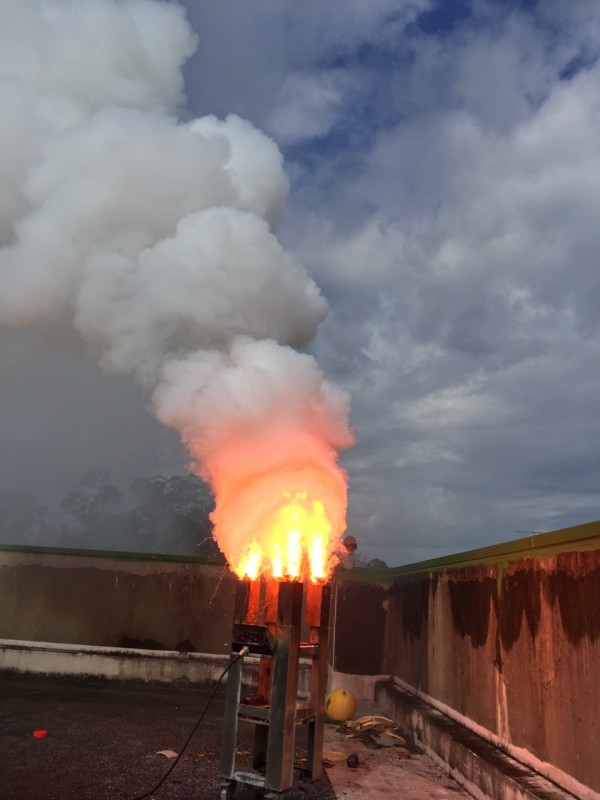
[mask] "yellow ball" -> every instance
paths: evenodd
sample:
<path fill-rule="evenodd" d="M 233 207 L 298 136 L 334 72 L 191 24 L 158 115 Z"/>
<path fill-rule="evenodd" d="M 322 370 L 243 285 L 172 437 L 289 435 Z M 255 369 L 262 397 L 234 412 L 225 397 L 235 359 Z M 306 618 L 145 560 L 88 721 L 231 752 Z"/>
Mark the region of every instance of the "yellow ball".
<path fill-rule="evenodd" d="M 343 722 L 351 720 L 356 712 L 357 706 L 357 702 L 354 696 L 349 692 L 342 688 L 338 688 L 328 694 L 325 701 L 325 712 L 330 719 L 336 722 Z"/>

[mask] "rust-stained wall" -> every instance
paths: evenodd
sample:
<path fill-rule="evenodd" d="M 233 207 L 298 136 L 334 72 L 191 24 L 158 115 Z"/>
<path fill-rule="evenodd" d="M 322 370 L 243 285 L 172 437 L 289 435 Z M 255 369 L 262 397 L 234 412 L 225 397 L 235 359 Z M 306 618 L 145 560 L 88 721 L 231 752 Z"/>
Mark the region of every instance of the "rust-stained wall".
<path fill-rule="evenodd" d="M 115 558 L 0 550 L 0 638 L 77 644 L 189 651 L 218 654 L 229 651 L 234 578 L 224 566 L 182 561 L 133 560 Z"/>
<path fill-rule="evenodd" d="M 584 786 L 600 793 L 600 557 L 600 525 L 595 548 L 587 540 L 585 548 L 511 558 L 481 559 L 483 563 L 426 570 L 397 576 L 391 588 L 395 676 L 426 695 L 491 732 L 515 752 L 522 749 L 534 764 L 545 762 L 545 769 L 560 782 L 568 775 Z"/>
<path fill-rule="evenodd" d="M 389 608 L 388 590 L 386 586 L 359 581 L 344 581 L 342 576 L 338 576 L 334 592 L 334 609 L 335 631 L 332 637 L 332 666 L 335 671 L 359 676 L 389 674 L 391 670 L 391 650 L 386 639 Z"/>

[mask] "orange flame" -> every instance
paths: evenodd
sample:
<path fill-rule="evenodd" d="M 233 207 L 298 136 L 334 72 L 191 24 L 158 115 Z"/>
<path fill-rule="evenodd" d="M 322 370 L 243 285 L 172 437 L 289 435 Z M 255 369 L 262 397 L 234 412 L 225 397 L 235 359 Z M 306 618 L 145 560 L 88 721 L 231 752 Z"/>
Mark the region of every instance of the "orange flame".
<path fill-rule="evenodd" d="M 326 543 L 331 541 L 332 528 L 322 502 L 308 497 L 307 492 L 283 492 L 280 503 L 273 514 L 266 530 L 262 530 L 239 558 L 231 556 L 229 560 L 235 573 L 240 577 L 255 579 L 264 572 L 277 580 L 288 580 L 309 579 L 314 582 L 325 579 L 336 558 L 327 551 Z"/>

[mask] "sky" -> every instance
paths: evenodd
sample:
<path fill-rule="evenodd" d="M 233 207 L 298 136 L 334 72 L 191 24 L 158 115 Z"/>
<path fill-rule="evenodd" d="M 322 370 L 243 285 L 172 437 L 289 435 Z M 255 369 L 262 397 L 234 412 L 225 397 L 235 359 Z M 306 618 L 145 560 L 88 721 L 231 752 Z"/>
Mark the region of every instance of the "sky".
<path fill-rule="evenodd" d="M 102 30 L 115 54 L 110 69 L 136 71 L 123 55 L 142 28 L 151 52 L 138 73 L 153 79 L 111 83 L 110 104 L 177 118 L 182 125 L 198 118 L 237 115 L 262 133 L 255 179 L 273 178 L 247 206 L 252 209 L 267 196 L 274 210 L 260 208 L 285 251 L 301 268 L 294 291 L 311 295 L 312 311 L 282 338 L 315 357 L 327 381 L 349 395 L 355 444 L 340 455 L 348 477 L 348 532 L 357 537 L 360 551 L 398 565 L 599 519 L 600 253 L 600 5 L 583 0 L 531 2 L 511 0 L 399 0 L 189 2 L 160 16 L 147 2 L 124 3 L 137 27 L 135 32 L 114 23 Z M 104 320 L 49 315 L 41 324 L 35 317 L 35 302 L 21 312 L 35 322 L 9 320 L 0 331 L 0 488 L 6 492 L 30 491 L 47 503 L 61 497 L 88 469 L 108 469 L 114 482 L 126 484 L 139 474 L 183 472 L 189 459 L 175 432 L 157 422 L 153 389 L 88 358 L 90 348 L 107 347 Z M 62 90 L 78 103 L 60 114 L 75 118 L 87 102 L 103 108 L 102 60 L 92 51 L 72 46 L 67 74 L 100 74 L 99 81 Z M 41 97 L 54 77 L 52 43 L 32 36 L 36 22 L 25 14 L 14 36 L 33 43 L 47 59 L 34 84 Z M 21 153 L 36 152 L 38 128 L 15 124 Z M 27 184 L 30 197 L 39 198 L 56 179 L 48 168 Z M 52 271 L 64 268 L 61 255 L 36 297 L 56 294 Z M 30 68 L 16 56 L 12 64 L 0 61 L 0 77 Z M 114 3 L 87 0 L 79 6 L 94 13 Z M 313 295 L 312 280 L 328 303 L 327 317 Z M 15 237 L 7 222 L 2 247 L 12 249 Z M 0 198 L 0 210 L 17 208 L 21 200 Z M 279 173 L 273 142 L 281 154 L 288 185 Z M 85 40 L 81 21 L 66 33 Z M 19 159 L 8 159 L 9 178 L 20 169 Z M 51 233 L 44 232 L 44 253 L 54 245 Z M 185 182 L 185 169 L 174 163 L 177 180 Z M 188 146 L 165 137 L 166 148 Z M 209 204 L 225 202 L 215 188 Z M 140 126 L 140 150 L 150 141 Z M 62 3 L 42 2 L 54 14 Z M 135 196 L 150 190 L 130 185 Z"/>

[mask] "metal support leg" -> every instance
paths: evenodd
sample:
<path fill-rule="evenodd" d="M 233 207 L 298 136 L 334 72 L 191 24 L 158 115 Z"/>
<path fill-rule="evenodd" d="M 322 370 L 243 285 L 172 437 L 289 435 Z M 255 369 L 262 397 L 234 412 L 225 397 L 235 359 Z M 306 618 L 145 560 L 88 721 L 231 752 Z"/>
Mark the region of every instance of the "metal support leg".
<path fill-rule="evenodd" d="M 237 782 L 233 780 L 222 780 L 221 783 L 221 800 L 233 800 L 234 795 L 237 787 Z"/>
<path fill-rule="evenodd" d="M 270 721 L 268 738 L 267 765 L 265 780 L 265 787 L 276 792 L 286 791 L 292 787 L 293 779 L 296 703 L 297 697 L 298 674 L 303 588 L 301 583 L 291 582 L 281 584 L 279 588 L 278 617 L 277 621 L 278 631 L 277 641 L 274 655 Z"/>
<path fill-rule="evenodd" d="M 243 659 L 232 655 L 233 665 L 229 668 L 226 690 L 223 736 L 220 763 L 220 773 L 223 778 L 232 779 L 235 771 L 235 763 L 237 743 L 238 719 L 238 714 L 240 702 Z"/>
<path fill-rule="evenodd" d="M 311 703 L 315 712 L 315 717 L 308 724 L 307 765 L 310 780 L 315 781 L 322 776 L 322 759 L 324 735 L 324 711 L 327 677 L 328 631 L 329 627 L 330 593 L 330 585 L 309 587 L 307 607 L 307 622 L 310 627 L 310 642 L 318 645 L 319 650 L 317 657 L 313 659 L 311 670 Z"/>

